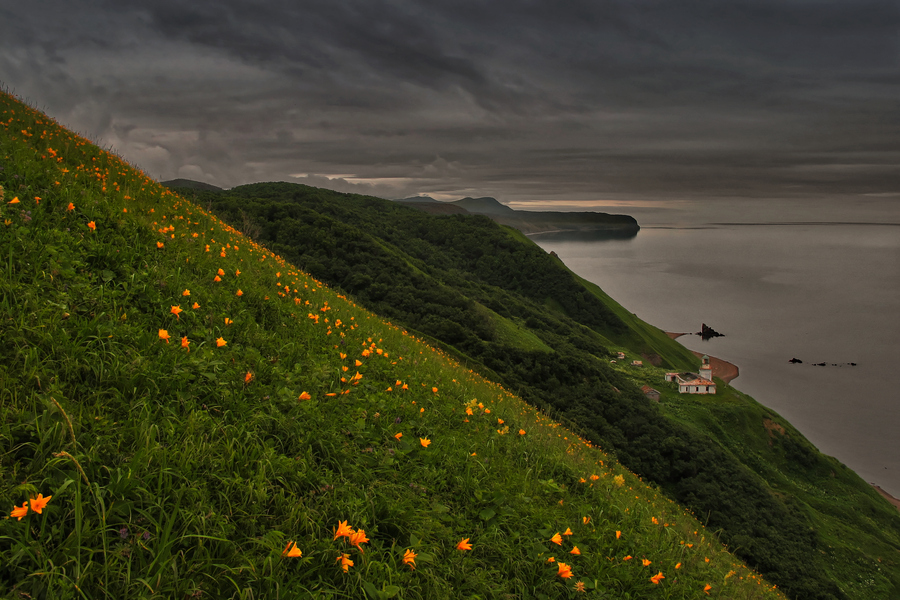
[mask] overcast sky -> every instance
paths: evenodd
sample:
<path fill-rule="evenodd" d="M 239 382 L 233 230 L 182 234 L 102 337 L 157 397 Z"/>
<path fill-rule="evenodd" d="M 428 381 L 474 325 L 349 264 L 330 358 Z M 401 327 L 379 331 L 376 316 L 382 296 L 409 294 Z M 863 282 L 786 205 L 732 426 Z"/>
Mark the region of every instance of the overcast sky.
<path fill-rule="evenodd" d="M 37 0 L 0 6 L 0 83 L 69 127 L 112 149 L 159 180 L 185 176 L 224 187 L 260 181 L 291 181 L 387 197 L 427 194 L 442 199 L 488 195 L 519 206 L 615 200 L 633 202 L 700 197 L 900 197 L 900 4 L 895 0 L 565 0 L 547 1 L 475 0 L 452 2 L 341 0 L 220 0 L 86 1 Z"/>

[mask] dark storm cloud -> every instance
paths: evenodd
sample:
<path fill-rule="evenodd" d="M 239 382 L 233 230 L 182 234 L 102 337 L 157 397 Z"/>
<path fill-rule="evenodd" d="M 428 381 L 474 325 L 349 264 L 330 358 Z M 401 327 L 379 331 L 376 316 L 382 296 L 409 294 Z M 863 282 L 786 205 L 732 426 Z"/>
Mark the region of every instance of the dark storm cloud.
<path fill-rule="evenodd" d="M 375 2 L 369 1 L 191 2 L 160 0 L 149 3 L 93 2 L 83 5 L 50 1 L 0 11 L 0 81 L 65 123 L 109 146 L 160 178 L 189 177 L 227 186 L 262 180 L 291 180 L 387 196 L 427 193 L 440 196 L 493 195 L 508 201 L 732 195 L 763 196 L 888 193 L 900 191 L 900 89 L 897 4 L 892 1 L 743 0 L 509 2 Z"/>

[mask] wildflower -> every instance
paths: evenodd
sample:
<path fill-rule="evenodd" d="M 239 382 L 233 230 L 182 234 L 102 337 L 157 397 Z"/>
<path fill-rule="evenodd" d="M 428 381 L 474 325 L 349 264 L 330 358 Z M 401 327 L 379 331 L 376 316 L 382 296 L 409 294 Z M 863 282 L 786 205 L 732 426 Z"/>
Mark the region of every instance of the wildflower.
<path fill-rule="evenodd" d="M 463 551 L 471 550 L 472 548 L 471 544 L 468 543 L 470 538 L 465 538 L 458 543 L 456 547 L 458 550 Z"/>
<path fill-rule="evenodd" d="M 363 363 L 357 359 L 356 361 L 355 359 L 355 366 L 358 367 L 362 365 Z"/>
<path fill-rule="evenodd" d="M 220 338 L 217 338 L 216 343 L 217 347 L 221 347 L 226 345 L 227 343 L 222 337 L 218 337 Z"/>
<path fill-rule="evenodd" d="M 563 562 L 558 562 L 558 575 L 562 578 L 566 579 L 572 577 L 571 567 Z"/>
<path fill-rule="evenodd" d="M 680 562 L 676 564 L 675 569 L 677 570 L 681 568 L 681 564 Z"/>
<path fill-rule="evenodd" d="M 437 393 L 438 392 L 438 388 L 436 387 L 432 387 L 432 391 L 433 393 Z"/>
<path fill-rule="evenodd" d="M 40 492 L 37 498 L 31 500 L 31 509 L 38 514 L 42 514 L 43 509 L 52 498 L 52 496 L 44 497 Z"/>
<path fill-rule="evenodd" d="M 334 540 L 345 536 L 349 538 L 352 533 L 353 533 L 353 529 L 347 525 L 347 520 L 339 523 L 337 531 L 335 533 Z"/>
<path fill-rule="evenodd" d="M 95 231 L 96 229 L 96 225 L 94 221 L 90 221 L 87 225 L 92 231 Z"/>
<path fill-rule="evenodd" d="M 353 566 L 354 562 L 349 558 L 349 554 L 343 553 L 337 557 L 336 562 L 341 562 L 341 567 L 346 574 L 349 570 L 349 567 Z"/>
<path fill-rule="evenodd" d="M 308 392 L 304 391 L 299 395 L 299 400 L 307 400 L 311 399 L 311 395 Z"/>
<path fill-rule="evenodd" d="M 405 550 L 402 562 L 410 566 L 411 570 L 415 570 L 415 559 L 418 555 L 408 548 L 407 550 Z"/>
<path fill-rule="evenodd" d="M 28 511 L 28 501 L 24 501 L 21 507 L 14 507 L 10 514 L 10 518 L 15 517 L 20 520 L 27 515 Z"/>
<path fill-rule="evenodd" d="M 562 545 L 562 539 L 561 535 L 557 532 L 550 540 L 552 542 L 558 545 Z"/>
<path fill-rule="evenodd" d="M 365 537 L 365 532 L 363 529 L 359 529 L 348 536 L 350 543 L 362 552 L 363 550 L 360 545 L 360 544 L 369 542 L 369 538 Z"/>
<path fill-rule="evenodd" d="M 643 559 L 642 560 L 643 566 L 645 567 L 650 565 L 652 561 L 649 560 L 645 558 Z"/>
<path fill-rule="evenodd" d="M 220 282 L 221 281 L 221 277 L 218 275 L 217 274 L 214 278 L 215 283 L 216 282 Z"/>
<path fill-rule="evenodd" d="M 200 308 L 200 306 L 198 302 L 196 302 L 192 305 L 192 309 L 196 309 L 195 310 Z"/>
<path fill-rule="evenodd" d="M 621 535 L 621 531 L 619 530 L 617 530 L 616 533 L 616 539 L 620 539 Z"/>
<path fill-rule="evenodd" d="M 551 563 L 555 562 L 555 557 L 552 556 L 547 559 L 548 564 L 549 563 Z"/>
<path fill-rule="evenodd" d="M 570 554 L 576 555 L 580 555 L 581 553 L 577 546 L 574 546 L 572 550 L 571 549 Z"/>
<path fill-rule="evenodd" d="M 585 592 L 586 590 L 585 585 L 583 581 L 579 581 L 575 583 L 574 590 L 577 592 Z"/>
<path fill-rule="evenodd" d="M 248 383 L 252 380 L 253 376 L 253 374 L 252 373 L 248 371 L 245 376 L 244 378 L 244 382 L 247 383 Z"/>
<path fill-rule="evenodd" d="M 712 588 L 712 586 L 708 584 L 706 584 L 703 590 L 705 594 L 709 595 L 709 590 L 713 589 Z"/>
<path fill-rule="evenodd" d="M 595 474 L 592 474 L 590 477 L 591 480 L 594 481 L 598 480 L 599 478 L 599 476 Z"/>
<path fill-rule="evenodd" d="M 584 516 L 583 519 L 583 524 L 588 524 L 591 520 L 592 519 L 588 516 Z"/>
<path fill-rule="evenodd" d="M 72 211 L 76 208 L 75 207 L 74 203 L 70 202 L 67 207 L 67 211 Z"/>
<path fill-rule="evenodd" d="M 158 335 L 160 339 L 164 341 L 168 344 L 169 343 L 169 339 L 170 337 L 166 329 L 159 329 Z"/>
<path fill-rule="evenodd" d="M 623 558 L 623 561 L 627 561 L 632 559 L 633 557 L 630 555 L 628 555 Z"/>
<path fill-rule="evenodd" d="M 235 276 L 239 276 L 241 273 L 242 272 L 238 269 L 237 271 L 236 269 Z"/>
<path fill-rule="evenodd" d="M 244 295 L 243 294 L 242 290 L 238 289 L 236 293 L 236 296 L 240 297 L 240 296 Z"/>
<path fill-rule="evenodd" d="M 426 438 L 420 438 L 420 442 L 422 446 L 426 448 L 431 444 L 431 440 L 430 440 Z"/>
<path fill-rule="evenodd" d="M 9 200 L 8 204 L 16 204 L 20 203 L 20 200 L 16 197 L 15 197 L 10 201 Z"/>
<path fill-rule="evenodd" d="M 658 574 L 650 578 L 651 582 L 658 585 L 659 584 L 661 580 L 665 578 L 661 570 Z"/>
<path fill-rule="evenodd" d="M 399 440 L 401 439 L 403 435 L 402 432 L 399 432 L 394 435 L 395 439 Z"/>
<path fill-rule="evenodd" d="M 563 533 L 562 535 L 566 536 L 570 536 L 574 534 L 573 533 L 570 528 L 566 527 L 568 528 Z"/>
<path fill-rule="evenodd" d="M 520 434 L 518 435 L 526 435 L 526 431 L 524 429 L 520 429 L 518 433 Z"/>
<path fill-rule="evenodd" d="M 160 241 L 157 241 L 156 245 L 158 249 L 160 249 L 164 248 L 164 243 Z"/>
<path fill-rule="evenodd" d="M 170 311 L 171 313 L 172 314 L 176 316 L 176 318 L 180 320 L 180 315 L 179 317 L 180 312 L 184 312 L 183 311 L 180 307 L 180 306 L 175 305 L 177 306 L 172 306 Z"/>
<path fill-rule="evenodd" d="M 294 541 L 289 541 L 284 549 L 281 554 L 282 557 L 301 557 L 303 552 L 299 549 Z"/>
<path fill-rule="evenodd" d="M 183 336 L 181 340 L 181 347 L 188 350 L 189 352 L 189 345 L 190 343 L 187 336 Z"/>
<path fill-rule="evenodd" d="M 613 479 L 614 482 L 617 487 L 622 487 L 624 484 L 624 477 L 620 474 L 621 475 L 616 475 Z"/>
<path fill-rule="evenodd" d="M 218 275 L 220 276 L 225 275 L 225 273 L 223 269 L 219 268 L 217 272 Z"/>
<path fill-rule="evenodd" d="M 182 293 L 182 296 L 190 296 L 190 291 L 189 289 L 185 289 Z"/>

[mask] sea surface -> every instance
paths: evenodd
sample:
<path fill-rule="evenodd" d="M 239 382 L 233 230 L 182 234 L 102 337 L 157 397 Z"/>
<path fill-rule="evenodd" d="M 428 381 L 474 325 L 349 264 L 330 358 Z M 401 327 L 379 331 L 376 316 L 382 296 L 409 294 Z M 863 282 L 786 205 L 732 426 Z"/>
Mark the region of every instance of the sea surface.
<path fill-rule="evenodd" d="M 741 374 L 731 384 L 787 419 L 824 453 L 835 457 L 864 478 L 900 498 L 900 197 L 821 201 L 764 201 L 716 200 L 649 203 L 641 206 L 592 206 L 590 210 L 633 214 L 642 227 L 634 239 L 576 240 L 557 235 L 531 237 L 547 251 L 554 251 L 575 272 L 594 283 L 643 320 L 669 332 L 698 332 L 703 322 L 725 335 L 705 342 L 695 335 L 679 337 L 681 344 L 737 364 Z"/>

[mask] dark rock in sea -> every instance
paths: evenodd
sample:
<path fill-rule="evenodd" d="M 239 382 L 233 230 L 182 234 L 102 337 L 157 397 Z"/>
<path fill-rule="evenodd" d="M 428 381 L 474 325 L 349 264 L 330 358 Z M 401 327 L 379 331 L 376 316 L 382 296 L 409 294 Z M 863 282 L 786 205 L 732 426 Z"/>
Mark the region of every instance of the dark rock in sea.
<path fill-rule="evenodd" d="M 802 364 L 803 361 L 799 359 L 795 358 L 793 358 L 788 361 L 788 362 L 794 364 Z"/>
<path fill-rule="evenodd" d="M 826 363 L 824 362 L 820 362 L 822 363 L 814 363 L 814 366 L 826 366 Z"/>
<path fill-rule="evenodd" d="M 714 337 L 724 337 L 724 335 L 716 331 L 712 328 L 703 323 L 701 327 L 701 331 L 697 333 L 704 340 L 708 340 Z"/>

